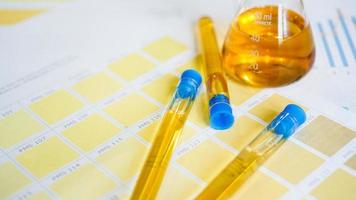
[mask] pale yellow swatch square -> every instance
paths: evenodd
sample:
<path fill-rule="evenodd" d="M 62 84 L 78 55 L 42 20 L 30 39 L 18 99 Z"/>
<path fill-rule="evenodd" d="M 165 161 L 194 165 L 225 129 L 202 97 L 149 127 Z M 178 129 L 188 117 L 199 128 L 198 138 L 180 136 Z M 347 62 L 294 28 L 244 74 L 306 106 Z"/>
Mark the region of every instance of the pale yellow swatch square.
<path fill-rule="evenodd" d="M 91 102 L 93 103 L 112 95 L 118 91 L 121 87 L 120 83 L 111 77 L 102 72 L 86 78 L 77 83 L 73 86 L 73 89 L 79 93 L 79 94 L 87 99 Z"/>
<path fill-rule="evenodd" d="M 175 76 L 170 74 L 167 74 L 163 76 L 157 79 L 156 79 L 143 87 L 143 91 L 158 101 L 163 104 L 167 104 L 172 97 L 175 91 L 179 78 Z"/>
<path fill-rule="evenodd" d="M 181 74 L 182 73 L 186 70 L 190 69 L 194 69 L 199 71 L 203 70 L 200 68 L 202 67 L 201 64 L 201 55 L 198 55 L 193 58 L 189 60 L 189 61 L 178 67 L 176 71 Z"/>
<path fill-rule="evenodd" d="M 36 193 L 31 196 L 28 198 L 26 199 L 29 200 L 51 200 L 51 198 L 46 192 L 42 191 L 37 193 Z"/>
<path fill-rule="evenodd" d="M 266 122 L 268 122 L 272 121 L 274 117 L 275 117 L 289 104 L 295 103 L 294 102 L 287 98 L 279 95 L 278 94 L 274 94 L 271 96 L 266 100 L 251 109 L 249 112 L 254 115 L 258 117 Z"/>
<path fill-rule="evenodd" d="M 16 156 L 16 160 L 19 162 L 33 174 L 38 177 L 43 177 L 67 164 L 77 158 L 78 154 L 68 146 L 56 137 L 52 137 L 44 142 Z"/>
<path fill-rule="evenodd" d="M 242 116 L 236 119 L 236 123 L 229 129 L 228 130 L 216 133 L 216 137 L 217 137 L 225 143 L 228 144 L 238 150 L 242 150 L 248 143 L 254 139 L 256 135 L 260 133 L 263 130 L 264 126 L 260 124 L 260 123 L 245 116 Z"/>
<path fill-rule="evenodd" d="M 336 152 L 350 141 L 356 136 L 356 132 L 349 129 L 336 122 L 329 119 L 323 116 L 319 116 L 300 131 L 295 137 L 299 140 L 308 145 L 329 156 L 333 155 Z"/>
<path fill-rule="evenodd" d="M 17 169 L 13 164 L 9 162 L 5 162 L 5 163 L 0 164 L 0 181 L 1 185 L 0 190 L 0 199 L 4 199 L 11 195 L 13 193 L 17 191 L 27 185 L 31 182 L 29 178 L 28 178 Z"/>
<path fill-rule="evenodd" d="M 158 193 L 157 198 L 159 200 L 177 200 L 188 199 L 193 197 L 192 195 L 197 193 L 197 192 L 201 186 L 198 184 L 192 179 L 187 176 L 176 169 L 172 167 L 170 167 L 165 175 L 163 180 L 162 185 Z"/>
<path fill-rule="evenodd" d="M 354 155 L 346 161 L 345 165 L 353 169 L 354 170 L 356 170 L 356 154 Z"/>
<path fill-rule="evenodd" d="M 217 144 L 209 140 L 208 140 L 198 145 L 198 146 L 177 159 L 177 162 L 194 174 L 203 180 L 209 182 L 213 178 L 231 161 L 234 156 L 231 152 L 227 151 Z"/>
<path fill-rule="evenodd" d="M 138 135 L 145 139 L 146 141 L 151 143 L 154 139 L 154 138 L 156 131 L 157 128 L 159 124 L 159 120 L 156 120 L 156 121 L 152 123 L 138 132 Z M 197 131 L 190 126 L 186 125 L 185 126 L 183 129 L 183 131 L 180 139 L 178 143 L 178 145 L 182 144 L 196 135 L 197 135 Z"/>
<path fill-rule="evenodd" d="M 159 109 L 159 107 L 150 102 L 143 97 L 139 95 L 135 94 L 130 94 L 104 108 L 105 113 L 106 112 L 113 117 L 118 121 L 126 126 L 129 126 L 148 116 Z"/>
<path fill-rule="evenodd" d="M 22 22 L 35 16 L 46 11 L 45 9 L 0 9 L 0 25 L 13 25 Z"/>
<path fill-rule="evenodd" d="M 155 58 L 160 61 L 166 61 L 179 54 L 187 50 L 187 47 L 183 44 L 169 37 L 164 37 L 157 40 L 143 48 L 144 51 Z"/>
<path fill-rule="evenodd" d="M 136 138 L 131 137 L 119 143 L 119 144 L 103 154 L 97 157 L 97 160 L 109 169 L 113 173 L 120 178 L 124 180 L 128 180 L 138 172 L 142 166 L 148 149 L 147 147 L 135 139 Z"/>
<path fill-rule="evenodd" d="M 240 105 L 255 95 L 261 91 L 261 89 L 259 88 L 255 88 L 240 84 L 233 81 L 228 81 L 228 84 L 230 96 L 230 102 L 234 105 L 238 106 Z"/>
<path fill-rule="evenodd" d="M 198 132 L 193 128 L 191 126 L 185 125 L 185 127 L 183 129 L 182 136 L 179 141 L 178 144 L 179 145 L 180 145 L 186 142 L 198 134 Z"/>
<path fill-rule="evenodd" d="M 277 199 L 281 198 L 283 194 L 287 192 L 288 190 L 287 188 L 271 178 L 267 175 L 258 171 L 257 170 L 244 184 L 244 185 L 235 192 L 231 198 L 231 200 L 259 200 L 264 199 L 268 200 Z"/>
<path fill-rule="evenodd" d="M 64 90 L 59 90 L 43 98 L 36 102 L 31 104 L 29 107 L 37 114 L 49 124 L 53 124 L 61 120 L 82 108 L 83 104 L 75 97 L 69 93 Z"/>
<path fill-rule="evenodd" d="M 88 200 L 93 199 L 98 199 L 109 192 L 115 189 L 116 185 L 114 181 L 94 167 L 94 166 L 90 164 L 85 165 L 80 167 L 75 171 L 58 180 L 51 185 L 50 188 L 59 195 L 60 198 L 68 200 L 76 200 L 83 199 Z"/>
<path fill-rule="evenodd" d="M 151 143 L 153 140 L 155 135 L 160 122 L 160 120 L 157 120 L 147 126 L 138 131 L 137 135 L 138 134 L 140 136 L 146 141 Z"/>
<path fill-rule="evenodd" d="M 98 114 L 93 114 L 71 127 L 63 131 L 63 135 L 75 144 L 85 151 L 90 151 L 99 145 L 108 140 L 114 136 L 119 132 L 119 128 L 118 128 L 113 124 Z"/>
<path fill-rule="evenodd" d="M 109 68 L 120 76 L 127 80 L 132 80 L 143 74 L 148 72 L 153 69 L 154 69 L 155 64 L 151 62 L 151 61 L 136 53 L 134 53 L 119 59 L 119 60 L 115 61 L 109 65 Z"/>
<path fill-rule="evenodd" d="M 311 192 L 311 194 L 320 200 L 333 200 L 337 199 L 344 200 L 352 200 L 356 199 L 356 191 L 355 193 L 356 180 L 355 176 L 352 175 L 345 171 L 341 169 L 338 169 L 332 174 L 317 187 Z"/>
<path fill-rule="evenodd" d="M 297 184 L 307 176 L 319 167 L 324 161 L 320 158 L 301 147 L 297 145 L 292 142 L 287 141 L 280 149 L 278 149 L 266 163 L 265 166 L 275 173 L 286 179 L 293 184 Z"/>
<path fill-rule="evenodd" d="M 193 122 L 195 124 L 203 128 L 205 128 L 209 126 L 209 109 L 208 102 L 207 98 L 206 93 L 201 93 L 203 94 L 198 95 L 196 99 L 189 115 L 188 120 Z"/>
<path fill-rule="evenodd" d="M 11 114 L 5 118 L 0 120 L 0 146 L 4 148 L 7 148 L 34 134 L 38 133 L 40 131 L 44 128 L 39 122 L 34 119 L 27 113 L 23 110 L 19 110 Z"/>

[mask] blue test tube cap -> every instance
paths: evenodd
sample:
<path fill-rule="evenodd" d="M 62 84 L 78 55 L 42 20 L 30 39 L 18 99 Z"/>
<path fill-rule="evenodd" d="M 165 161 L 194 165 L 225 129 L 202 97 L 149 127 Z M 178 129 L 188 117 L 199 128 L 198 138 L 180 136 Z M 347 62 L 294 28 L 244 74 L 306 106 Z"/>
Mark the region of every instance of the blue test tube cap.
<path fill-rule="evenodd" d="M 182 80 L 186 78 L 192 79 L 196 82 L 198 86 L 200 85 L 202 81 L 202 77 L 201 77 L 200 73 L 195 70 L 191 69 L 187 69 L 189 70 L 186 70 L 182 73 L 181 78 Z"/>
<path fill-rule="evenodd" d="M 233 125 L 234 121 L 234 118 L 228 97 L 222 94 L 219 94 L 210 99 L 209 103 L 210 111 L 210 126 L 215 129 L 220 130 L 224 130 L 229 128 Z"/>
<path fill-rule="evenodd" d="M 201 77 L 200 73 L 195 70 L 191 69 L 188 69 L 183 72 L 181 76 L 181 80 L 178 86 L 178 91 L 179 95 L 183 98 L 186 98 L 192 95 L 192 92 L 196 93 L 202 81 L 202 77 Z"/>
<path fill-rule="evenodd" d="M 285 108 L 270 124 L 271 125 L 268 126 L 273 127 L 275 133 L 283 135 L 284 138 L 287 138 L 291 136 L 299 126 L 303 124 L 306 120 L 306 115 L 303 109 L 297 105 L 293 104 L 288 104 Z"/>

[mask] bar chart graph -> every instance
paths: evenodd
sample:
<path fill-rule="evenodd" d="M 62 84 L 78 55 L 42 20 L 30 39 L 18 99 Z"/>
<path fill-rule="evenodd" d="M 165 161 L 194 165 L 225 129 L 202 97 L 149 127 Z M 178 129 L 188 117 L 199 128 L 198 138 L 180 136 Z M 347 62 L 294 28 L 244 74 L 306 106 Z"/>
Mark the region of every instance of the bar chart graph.
<path fill-rule="evenodd" d="M 328 17 L 314 23 L 314 32 L 316 37 L 317 43 L 317 48 L 320 53 L 320 59 L 324 59 L 327 63 L 329 67 L 336 68 L 347 68 L 354 67 L 356 62 L 356 49 L 355 45 L 356 37 L 356 17 L 344 13 L 338 8 L 335 12 Z"/>

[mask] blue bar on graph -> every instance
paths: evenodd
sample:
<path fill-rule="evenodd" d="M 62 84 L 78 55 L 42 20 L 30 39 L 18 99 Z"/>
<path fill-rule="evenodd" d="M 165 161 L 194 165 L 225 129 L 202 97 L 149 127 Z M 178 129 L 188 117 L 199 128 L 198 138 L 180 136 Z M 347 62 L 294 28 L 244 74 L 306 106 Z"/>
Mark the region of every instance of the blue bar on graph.
<path fill-rule="evenodd" d="M 341 59 L 342 62 L 344 67 L 348 66 L 348 65 L 345 54 L 341 45 L 341 43 L 335 28 L 335 26 L 332 20 L 329 19 L 328 22 L 330 28 L 334 37 L 335 43 L 336 41 L 337 48 L 339 52 Z"/>
<path fill-rule="evenodd" d="M 329 45 L 326 39 L 325 33 L 321 23 L 317 23 L 318 28 L 321 35 L 321 37 L 325 51 L 329 62 L 330 66 L 335 67 L 334 61 L 332 57 Z"/>
<path fill-rule="evenodd" d="M 356 49 L 351 37 L 350 33 L 348 29 L 344 18 L 343 15 L 339 9 L 337 10 L 338 14 L 343 30 L 348 42 L 352 52 L 354 58 L 356 61 Z"/>

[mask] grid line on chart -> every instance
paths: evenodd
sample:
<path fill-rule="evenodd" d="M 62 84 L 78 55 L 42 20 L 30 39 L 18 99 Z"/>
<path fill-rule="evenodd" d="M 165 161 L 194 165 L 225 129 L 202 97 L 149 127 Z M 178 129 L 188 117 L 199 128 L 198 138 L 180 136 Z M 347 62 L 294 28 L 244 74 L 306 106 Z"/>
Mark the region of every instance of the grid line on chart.
<path fill-rule="evenodd" d="M 324 46 L 324 49 L 326 53 L 329 63 L 331 67 L 335 67 L 335 64 L 331 54 L 330 48 L 326 38 L 324 29 L 321 23 L 317 23 L 317 25 L 319 32 L 321 35 L 322 42 Z"/>
<path fill-rule="evenodd" d="M 350 47 L 352 54 L 355 60 L 356 60 L 356 49 L 353 41 L 352 40 L 350 33 L 346 24 L 345 19 L 340 9 L 337 9 L 338 16 L 342 26 L 342 28 L 344 32 L 346 38 Z"/>
<path fill-rule="evenodd" d="M 337 31 L 336 33 L 336 28 L 333 21 L 330 19 L 329 18 L 328 23 L 329 27 L 333 35 L 334 40 L 336 44 L 343 66 L 346 67 L 348 66 L 348 64 L 344 51 L 342 47 L 341 42 L 339 38 Z"/>

